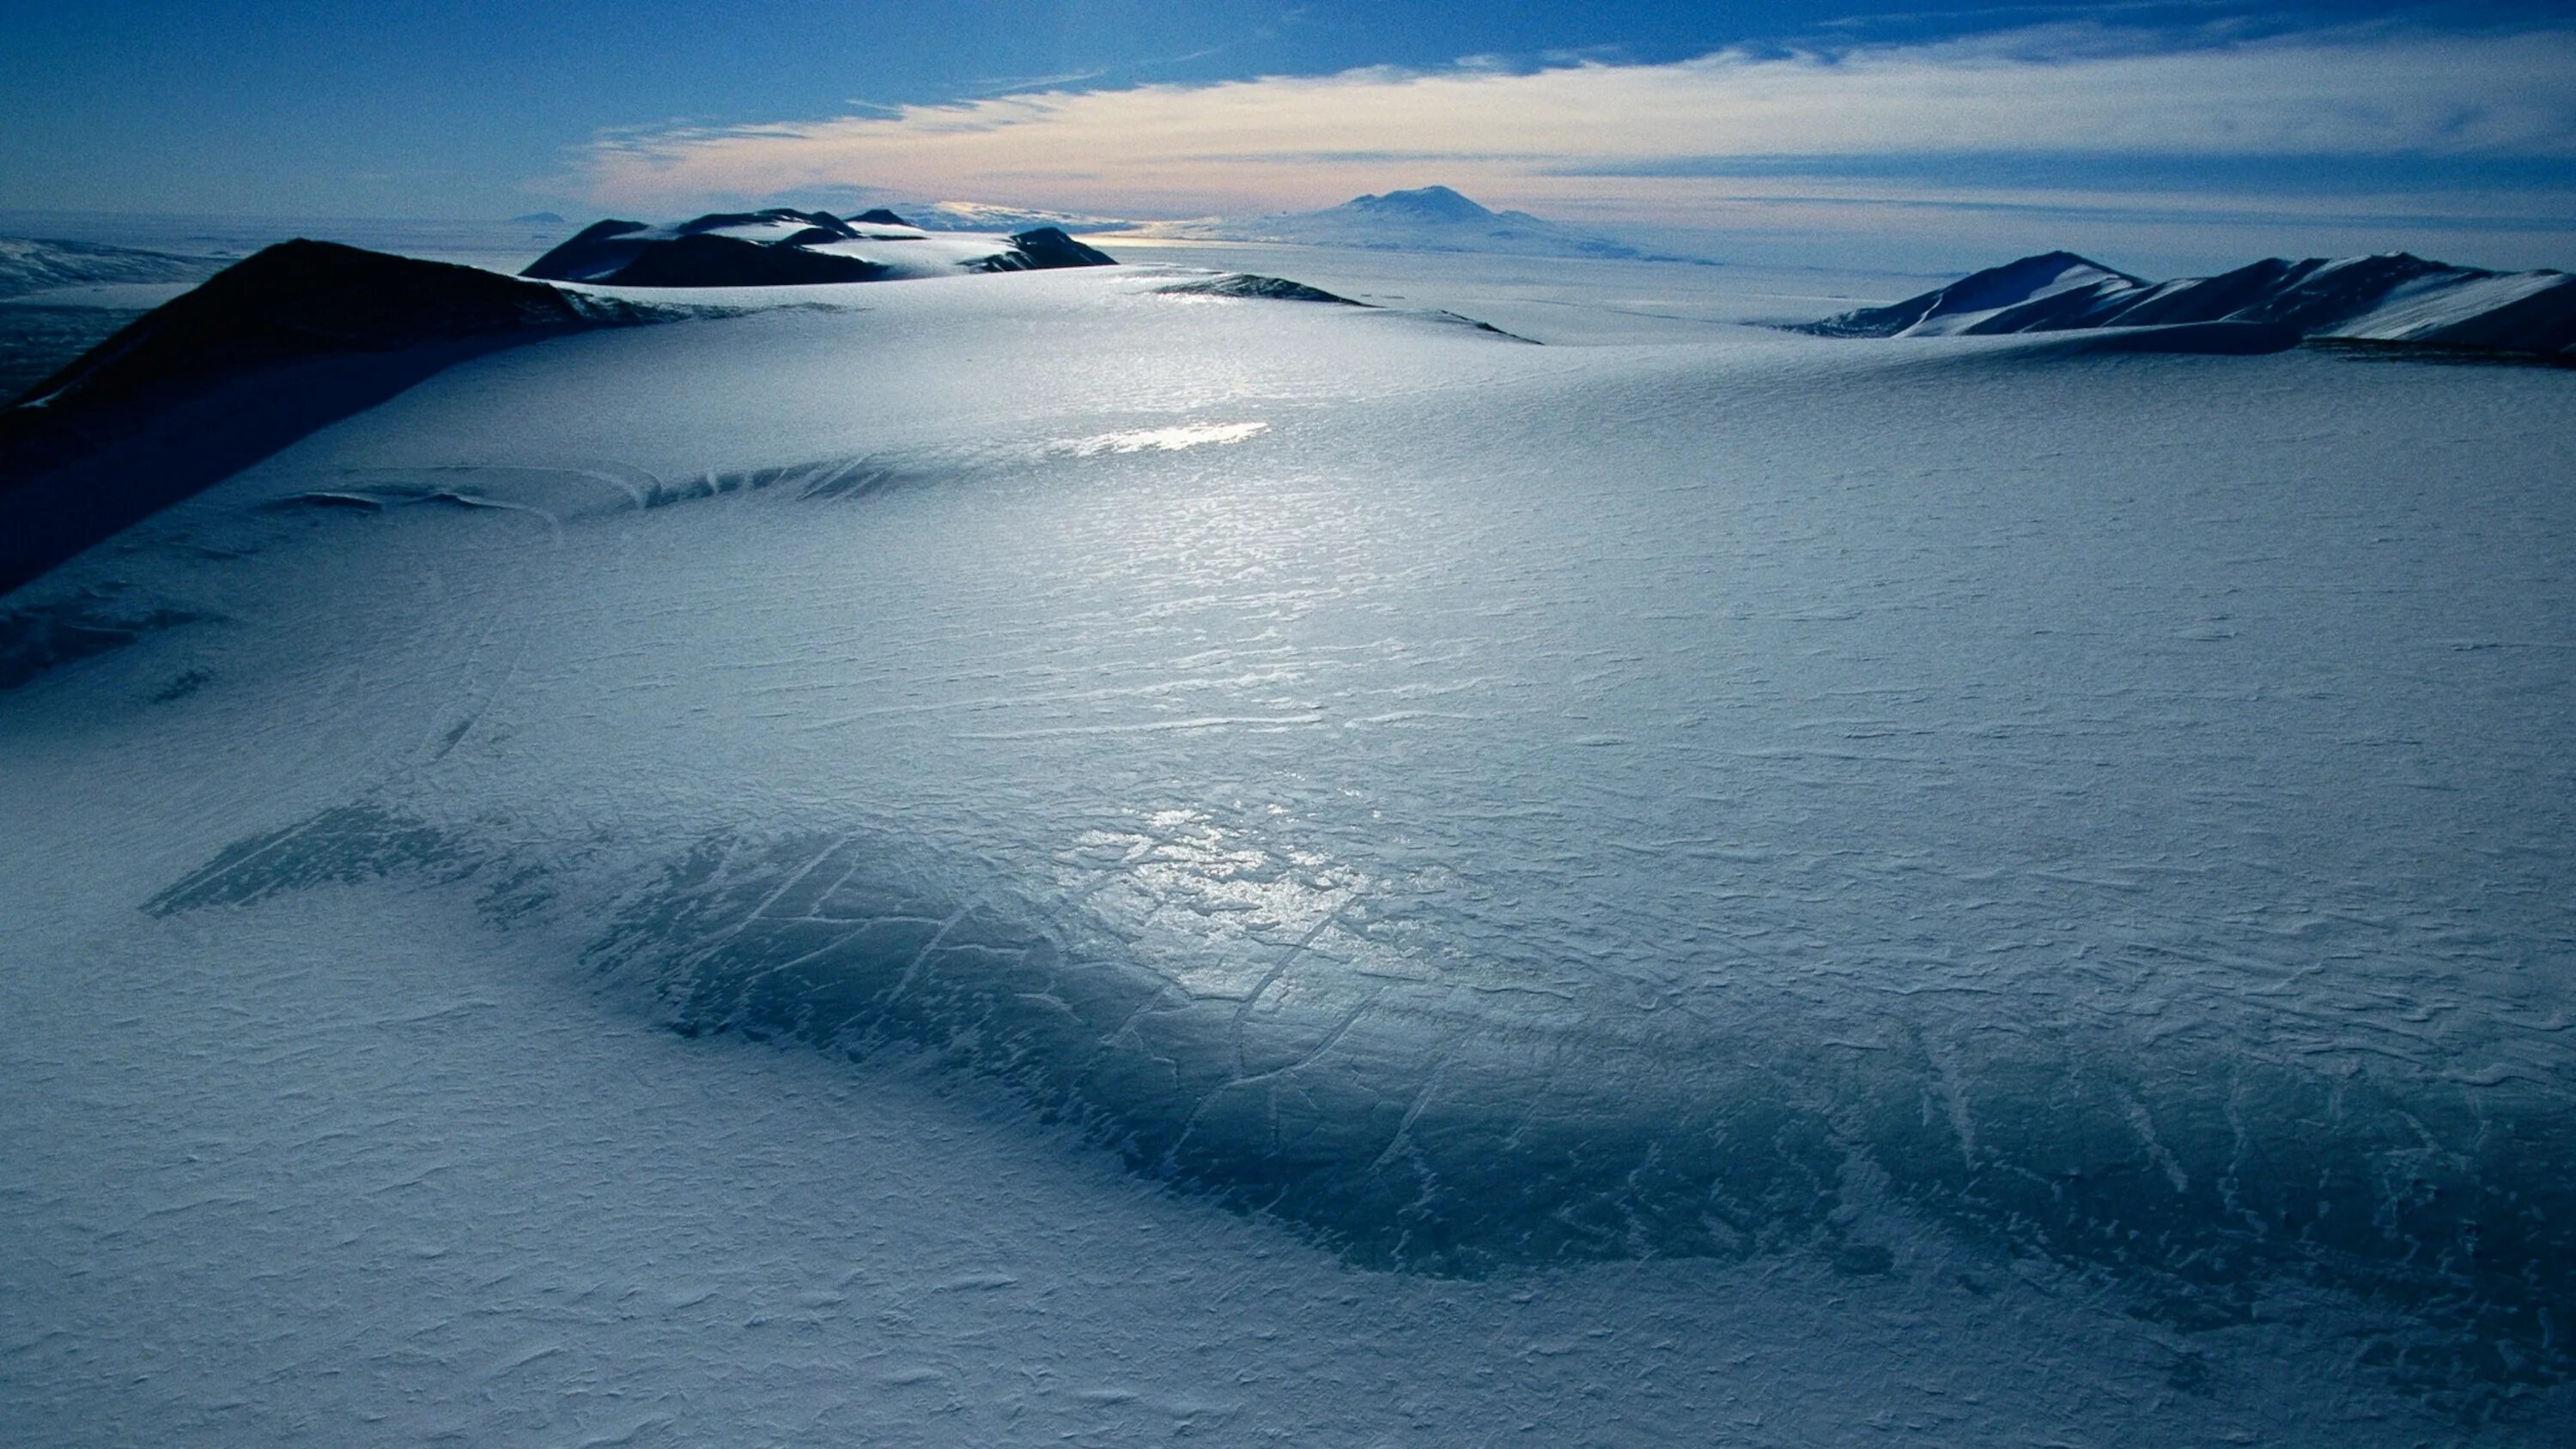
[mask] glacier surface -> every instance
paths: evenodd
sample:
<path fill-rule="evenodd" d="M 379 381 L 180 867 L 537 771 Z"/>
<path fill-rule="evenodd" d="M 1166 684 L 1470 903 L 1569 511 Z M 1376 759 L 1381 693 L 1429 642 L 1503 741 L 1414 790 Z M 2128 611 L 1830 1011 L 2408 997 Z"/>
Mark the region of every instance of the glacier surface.
<path fill-rule="evenodd" d="M 130 636 L 0 692 L 2 991 L 0 1422 L 13 1441 L 294 1442 L 991 1442 L 997 1439 L 1798 1443 L 1884 1432 L 1925 1441 L 2548 1442 L 2570 1425 L 2571 1078 L 2571 381 L 2565 374 L 2266 357 L 2066 356 L 2015 338 L 1939 338 L 1897 354 L 1692 317 L 1687 345 L 1530 345 L 1401 309 L 1303 305 L 1148 267 L 797 289 L 802 305 L 545 341 L 464 362 L 133 529 L 7 601 L 56 622 L 111 599 Z M 1553 298 L 1517 291 L 1538 341 L 1626 339 L 1625 295 L 1561 268 Z"/>

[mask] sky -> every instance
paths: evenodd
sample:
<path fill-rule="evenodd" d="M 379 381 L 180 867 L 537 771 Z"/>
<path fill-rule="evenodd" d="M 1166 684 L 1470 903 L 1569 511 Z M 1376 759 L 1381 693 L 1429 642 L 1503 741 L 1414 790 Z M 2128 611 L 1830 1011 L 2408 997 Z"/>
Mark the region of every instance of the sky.
<path fill-rule="evenodd" d="M 0 210 L 494 219 L 535 211 L 657 219 L 746 204 L 970 200 L 1144 219 L 1311 209 L 1366 192 L 1442 182 L 1484 201 L 1713 255 L 1785 258 L 1836 249 L 1870 262 L 1975 260 L 2022 245 L 2092 247 L 2119 263 L 2220 264 L 2259 254 L 2410 249 L 2487 265 L 2576 265 L 2576 19 L 2548 4 L 2160 3 L 1989 5 L 1493 0 L 1471 6 L 1328 0 L 1150 4 L 1135 0 L 913 0 L 909 3 L 411 0 L 125 0 L 113 5 L 0 2 Z"/>

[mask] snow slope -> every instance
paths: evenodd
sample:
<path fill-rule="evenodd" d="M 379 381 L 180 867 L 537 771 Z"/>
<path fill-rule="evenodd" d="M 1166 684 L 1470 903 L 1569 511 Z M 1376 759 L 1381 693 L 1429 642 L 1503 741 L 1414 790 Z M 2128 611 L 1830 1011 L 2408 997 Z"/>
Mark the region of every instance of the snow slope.
<path fill-rule="evenodd" d="M 2080 315 L 2107 298 L 2129 297 L 2145 285 L 2137 278 L 2112 270 L 2071 253 L 2061 251 L 2038 255 L 1974 274 L 1955 283 L 1888 306 L 1858 309 L 1811 325 L 1808 329 L 1823 335 L 1873 337 L 1938 335 L 2026 329 L 1991 325 L 2002 315 L 2020 316 L 2034 303 L 2053 302 Z"/>
<path fill-rule="evenodd" d="M 0 237 L 0 299 L 64 288 L 109 284 L 195 282 L 213 274 L 223 263 L 209 258 L 94 243 Z"/>
<path fill-rule="evenodd" d="M 5 404 L 146 311 L 217 271 L 223 260 L 144 248 L 65 240 L 53 241 L 0 236 L 0 404 Z"/>
<path fill-rule="evenodd" d="M 333 419 L 373 405 L 462 356 L 561 332 L 643 321 L 655 315 L 628 304 L 461 266 L 393 256 L 323 242 L 292 241 L 264 249 L 117 331 L 0 412 L 0 588 L 14 587 L 170 502 L 184 497 Z"/>
<path fill-rule="evenodd" d="M 2150 284 L 2061 251 L 1982 271 L 1949 286 L 1888 306 L 1855 310 L 1800 328 L 1820 335 L 1886 337 L 2235 324 L 2269 329 L 2290 342 L 2303 337 L 2475 347 L 2544 355 L 2576 353 L 2576 278 L 2557 271 L 2499 273 L 2444 264 L 2404 254 L 2291 262 L 2274 258 L 2217 276 Z"/>
<path fill-rule="evenodd" d="M 465 361 L 264 461 L 5 600 L 10 610 L 124 608 L 131 640 L 0 692 L 0 1031 L 0 1428 L 13 1443 L 663 1442 L 1852 1442 L 2556 1442 L 2570 1425 L 2569 981 L 2575 510 L 2560 464 L 2576 397 L 2558 371 L 2359 366 L 2324 355 L 2032 357 L 2027 340 L 1964 337 L 1891 352 L 1742 329 L 1700 346 L 1560 348 L 1166 272 L 1100 269 L 799 290 L 797 307 L 555 338 Z"/>

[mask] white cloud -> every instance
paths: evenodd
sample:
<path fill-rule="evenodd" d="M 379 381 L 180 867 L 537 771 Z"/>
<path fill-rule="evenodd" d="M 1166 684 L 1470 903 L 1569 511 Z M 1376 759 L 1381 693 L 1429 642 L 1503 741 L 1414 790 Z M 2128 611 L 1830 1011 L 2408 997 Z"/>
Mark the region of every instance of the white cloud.
<path fill-rule="evenodd" d="M 1473 64 L 1428 73 L 1387 70 L 1089 92 L 1040 90 L 879 115 L 603 136 L 580 159 L 575 190 L 610 208 L 671 211 L 703 202 L 851 185 L 917 195 L 1006 198 L 1021 204 L 1173 214 L 1327 204 L 1361 190 L 1440 179 L 1497 202 L 1574 204 L 1595 214 L 1671 215 L 1711 191 L 1706 178 L 1581 175 L 1710 157 L 1932 156 L 1991 152 L 2239 157 L 2412 155 L 2576 159 L 2576 31 L 2447 36 L 2375 29 L 2236 42 L 2206 36 L 2185 47 L 2097 27 L 2061 27 L 1942 43 L 1759 55 L 1735 49 L 1661 66 L 1580 63 L 1518 74 Z"/>

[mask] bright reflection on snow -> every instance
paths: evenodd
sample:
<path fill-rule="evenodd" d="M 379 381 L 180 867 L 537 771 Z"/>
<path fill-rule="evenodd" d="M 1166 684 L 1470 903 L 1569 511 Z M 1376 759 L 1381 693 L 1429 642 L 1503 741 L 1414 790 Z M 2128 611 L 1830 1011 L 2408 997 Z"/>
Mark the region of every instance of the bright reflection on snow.
<path fill-rule="evenodd" d="M 1123 454 L 1149 451 L 1177 451 L 1205 445 L 1221 445 L 1241 442 L 1268 430 L 1269 425 L 1265 420 L 1224 424 L 1189 424 L 1112 433 L 1054 444 L 1054 450 L 1084 457 L 1105 453 Z"/>
<path fill-rule="evenodd" d="M 1078 838 L 1071 856 L 1102 871 L 1099 875 L 1060 865 L 1058 877 L 1068 894 L 1084 896 L 1119 930 L 1133 938 L 1150 931 L 1174 935 L 1181 946 L 1171 980 L 1192 995 L 1240 998 L 1249 1006 L 1314 943 L 1339 912 L 1368 889 L 1361 873 L 1324 852 L 1267 842 L 1227 827 L 1202 810 L 1171 809 L 1153 812 L 1131 830 L 1093 830 Z M 1271 805 L 1266 814 L 1284 818 L 1286 810 Z"/>

